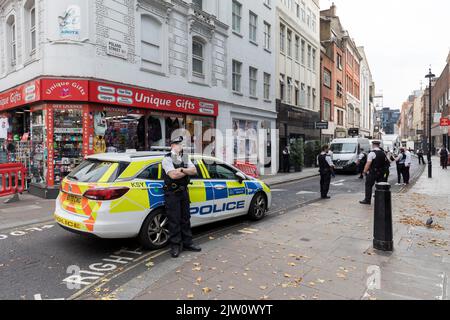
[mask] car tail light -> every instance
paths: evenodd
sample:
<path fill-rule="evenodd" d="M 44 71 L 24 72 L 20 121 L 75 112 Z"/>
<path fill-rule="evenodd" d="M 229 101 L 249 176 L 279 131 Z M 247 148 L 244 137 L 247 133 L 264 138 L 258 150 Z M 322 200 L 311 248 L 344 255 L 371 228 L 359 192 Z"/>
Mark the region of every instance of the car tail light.
<path fill-rule="evenodd" d="M 88 199 L 98 201 L 104 201 L 115 200 L 120 198 L 126 194 L 129 190 L 129 188 L 125 187 L 118 187 L 114 188 L 111 188 L 93 189 L 86 191 L 83 196 Z"/>

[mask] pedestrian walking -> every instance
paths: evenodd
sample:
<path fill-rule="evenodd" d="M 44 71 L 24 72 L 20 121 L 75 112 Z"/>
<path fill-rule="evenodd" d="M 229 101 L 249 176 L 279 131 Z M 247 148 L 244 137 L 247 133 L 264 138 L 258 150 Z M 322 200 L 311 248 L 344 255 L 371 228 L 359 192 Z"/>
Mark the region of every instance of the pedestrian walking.
<path fill-rule="evenodd" d="M 365 193 L 365 199 L 359 202 L 362 204 L 369 205 L 371 204 L 373 187 L 376 183 L 382 182 L 386 182 L 386 170 L 389 170 L 390 162 L 385 153 L 380 147 L 382 143 L 379 141 L 373 141 L 372 144 L 373 150 L 369 153 L 366 166 L 365 165 L 364 174 L 368 177 L 366 178 Z"/>
<path fill-rule="evenodd" d="M 283 149 L 282 153 L 283 161 L 283 169 L 284 173 L 289 173 L 290 171 L 290 152 L 288 147 L 287 146 Z"/>
<path fill-rule="evenodd" d="M 328 195 L 329 190 L 331 181 L 331 178 L 334 173 L 334 165 L 331 157 L 329 153 L 329 145 L 323 145 L 321 154 L 318 157 L 320 177 L 320 190 L 322 199 L 331 199 Z"/>
<path fill-rule="evenodd" d="M 190 176 L 197 176 L 197 169 L 189 158 L 183 152 L 183 136 L 171 141 L 171 152 L 166 155 L 162 162 L 164 185 L 166 214 L 168 218 L 168 225 L 171 248 L 171 254 L 173 258 L 177 258 L 183 250 L 195 252 L 200 252 L 201 248 L 193 244 L 193 239 L 190 220 L 190 202 L 188 188 L 190 181 Z"/>
<path fill-rule="evenodd" d="M 360 149 L 359 152 L 358 161 L 357 159 L 358 173 L 360 174 L 359 179 L 364 179 L 364 175 L 363 174 L 365 166 L 367 162 L 367 153 L 363 151 L 365 150 Z"/>
<path fill-rule="evenodd" d="M 438 154 L 440 157 L 441 164 L 442 168 L 443 169 L 447 170 L 449 158 L 449 151 L 446 147 L 445 145 L 439 150 Z"/>
<path fill-rule="evenodd" d="M 420 148 L 417 152 L 417 153 L 419 160 L 419 165 L 425 165 L 424 156 L 424 151 L 421 149 Z"/>

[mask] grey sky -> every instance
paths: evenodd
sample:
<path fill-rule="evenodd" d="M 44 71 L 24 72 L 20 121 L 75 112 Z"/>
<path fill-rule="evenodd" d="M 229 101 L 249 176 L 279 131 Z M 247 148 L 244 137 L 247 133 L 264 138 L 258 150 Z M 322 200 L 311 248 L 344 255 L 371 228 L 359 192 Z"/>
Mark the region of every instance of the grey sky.
<path fill-rule="evenodd" d="M 377 93 L 384 93 L 384 107 L 400 108 L 403 101 L 415 90 L 420 89 L 421 80 L 425 89 L 426 80 L 424 77 L 431 65 L 433 73 L 438 76 L 442 73 L 450 47 L 450 27 L 449 23 L 450 11 L 450 0 L 320 0 L 321 9 L 328 9 L 334 1 L 337 7 L 337 14 L 340 18 L 343 26 L 355 40 L 358 46 L 364 46 L 375 82 Z"/>

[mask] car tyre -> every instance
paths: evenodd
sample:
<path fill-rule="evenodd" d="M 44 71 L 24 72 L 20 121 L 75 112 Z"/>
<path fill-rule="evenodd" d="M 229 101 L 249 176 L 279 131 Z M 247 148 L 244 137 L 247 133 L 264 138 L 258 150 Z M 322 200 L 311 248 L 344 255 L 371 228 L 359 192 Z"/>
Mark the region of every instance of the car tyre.
<path fill-rule="evenodd" d="M 248 215 L 250 219 L 254 221 L 258 221 L 264 218 L 266 214 L 268 206 L 267 198 L 266 197 L 264 193 L 261 192 L 256 194 L 252 200 L 249 211 Z"/>
<path fill-rule="evenodd" d="M 147 249 L 154 250 L 160 249 L 166 246 L 169 242 L 168 217 L 163 209 L 156 209 L 149 214 L 145 220 L 143 224 L 140 232 L 138 238 L 143 247 Z"/>

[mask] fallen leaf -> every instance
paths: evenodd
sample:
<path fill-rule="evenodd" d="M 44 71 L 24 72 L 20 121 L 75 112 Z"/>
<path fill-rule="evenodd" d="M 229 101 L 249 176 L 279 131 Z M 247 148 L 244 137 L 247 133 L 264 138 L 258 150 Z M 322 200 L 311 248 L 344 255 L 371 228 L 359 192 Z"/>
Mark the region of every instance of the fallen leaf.
<path fill-rule="evenodd" d="M 321 279 L 317 279 L 318 282 L 321 283 L 325 283 L 325 280 Z"/>
<path fill-rule="evenodd" d="M 267 288 L 267 286 L 260 286 L 259 288 L 262 290 L 266 290 Z"/>
<path fill-rule="evenodd" d="M 236 287 L 232 286 L 227 287 L 231 290 L 236 289 L 234 288 Z"/>
<path fill-rule="evenodd" d="M 285 278 L 291 278 L 292 276 L 290 274 L 286 273 L 284 275 Z"/>
<path fill-rule="evenodd" d="M 189 299 L 193 299 L 194 298 L 194 294 L 190 293 L 188 294 L 187 295 L 188 300 Z"/>
<path fill-rule="evenodd" d="M 269 298 L 269 296 L 265 295 L 261 297 L 260 300 L 268 300 Z"/>
<path fill-rule="evenodd" d="M 289 263 L 288 265 L 292 267 L 295 267 L 297 265 L 294 263 Z"/>
<path fill-rule="evenodd" d="M 210 288 L 206 287 L 202 289 L 203 293 L 207 294 L 211 292 L 212 290 Z"/>
<path fill-rule="evenodd" d="M 146 266 L 149 267 L 153 267 L 154 266 L 154 262 L 151 261 L 147 263 Z"/>
<path fill-rule="evenodd" d="M 209 240 L 214 240 L 215 238 L 211 236 L 210 235 Z"/>

